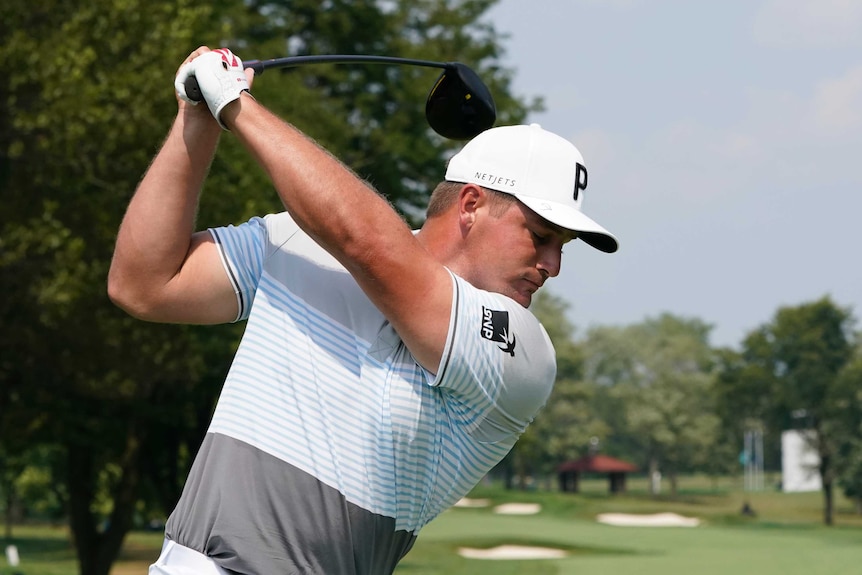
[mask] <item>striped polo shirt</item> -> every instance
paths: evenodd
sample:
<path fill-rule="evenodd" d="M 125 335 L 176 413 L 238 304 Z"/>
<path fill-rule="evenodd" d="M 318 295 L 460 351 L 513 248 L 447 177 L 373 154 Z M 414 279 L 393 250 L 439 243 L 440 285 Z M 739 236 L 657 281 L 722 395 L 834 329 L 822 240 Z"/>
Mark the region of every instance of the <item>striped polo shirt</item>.
<path fill-rule="evenodd" d="M 453 298 L 447 341 L 437 375 L 419 365 L 388 322 L 343 267 L 297 226 L 287 212 L 250 220 L 242 225 L 210 229 L 238 298 L 239 320 L 247 319 L 247 326 L 219 399 L 212 421 L 165 533 L 168 538 L 211 557 L 224 568 L 240 573 L 309 573 L 372 574 L 391 573 L 424 525 L 467 494 L 507 453 L 547 399 L 555 376 L 555 355 L 546 331 L 530 312 L 508 297 L 478 289 L 453 274 Z"/>

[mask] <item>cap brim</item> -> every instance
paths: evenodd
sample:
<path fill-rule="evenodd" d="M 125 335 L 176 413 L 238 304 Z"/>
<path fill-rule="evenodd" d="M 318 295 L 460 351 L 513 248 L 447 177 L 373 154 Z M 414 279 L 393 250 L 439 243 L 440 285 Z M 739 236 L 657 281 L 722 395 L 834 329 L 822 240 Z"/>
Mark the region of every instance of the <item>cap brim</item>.
<path fill-rule="evenodd" d="M 538 215 L 552 223 L 566 229 L 578 232 L 578 237 L 589 245 L 605 253 L 612 253 L 618 250 L 618 242 L 614 235 L 579 210 L 569 206 L 547 200 L 515 195 L 519 200 Z"/>

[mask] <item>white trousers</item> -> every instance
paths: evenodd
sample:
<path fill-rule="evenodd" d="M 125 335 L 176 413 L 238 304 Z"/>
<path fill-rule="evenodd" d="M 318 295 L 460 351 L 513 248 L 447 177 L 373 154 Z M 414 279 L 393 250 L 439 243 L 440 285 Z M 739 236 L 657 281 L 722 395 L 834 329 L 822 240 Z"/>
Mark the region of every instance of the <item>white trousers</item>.
<path fill-rule="evenodd" d="M 227 571 L 220 567 L 212 560 L 198 552 L 166 539 L 159 557 L 155 563 L 149 567 L 148 575 L 229 575 Z"/>

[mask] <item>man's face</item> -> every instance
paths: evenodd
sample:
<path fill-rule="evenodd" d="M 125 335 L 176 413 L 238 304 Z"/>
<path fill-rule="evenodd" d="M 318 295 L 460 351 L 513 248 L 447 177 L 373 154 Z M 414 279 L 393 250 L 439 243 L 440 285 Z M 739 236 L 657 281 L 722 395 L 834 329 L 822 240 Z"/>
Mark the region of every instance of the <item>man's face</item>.
<path fill-rule="evenodd" d="M 501 216 L 493 216 L 486 212 L 471 232 L 474 236 L 474 267 L 471 274 L 471 283 L 482 289 L 499 293 L 510 297 L 525 307 L 529 307 L 533 295 L 548 278 L 557 276 L 560 270 L 563 245 L 576 237 L 576 233 L 562 228 L 545 220 L 517 200 Z"/>

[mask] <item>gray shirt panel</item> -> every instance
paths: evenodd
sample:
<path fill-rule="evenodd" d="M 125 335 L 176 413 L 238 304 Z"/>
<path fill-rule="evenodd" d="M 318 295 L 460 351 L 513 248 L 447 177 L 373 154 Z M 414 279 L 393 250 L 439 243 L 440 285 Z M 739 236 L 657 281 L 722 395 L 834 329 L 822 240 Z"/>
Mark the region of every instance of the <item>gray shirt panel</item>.
<path fill-rule="evenodd" d="M 339 492 L 289 464 L 238 440 L 218 434 L 208 433 L 185 485 L 180 501 L 167 522 L 166 538 L 202 553 L 233 573 L 250 575 L 323 574 L 352 575 L 379 575 L 392 573 L 397 563 L 411 548 L 416 537 L 413 532 L 395 531 L 395 519 L 377 515 L 348 502 Z"/>

